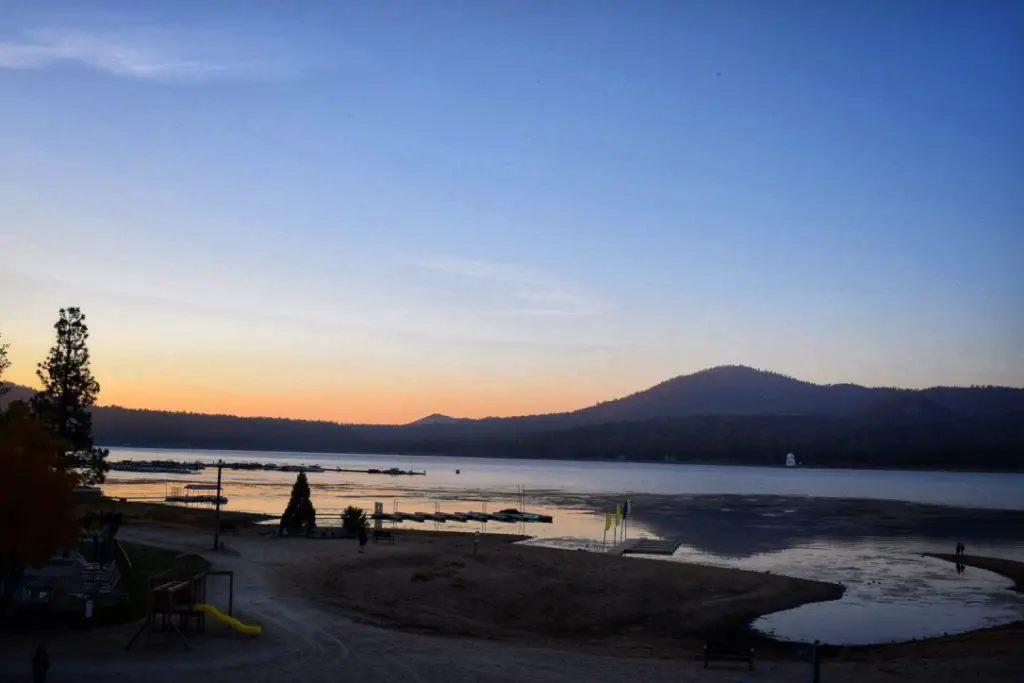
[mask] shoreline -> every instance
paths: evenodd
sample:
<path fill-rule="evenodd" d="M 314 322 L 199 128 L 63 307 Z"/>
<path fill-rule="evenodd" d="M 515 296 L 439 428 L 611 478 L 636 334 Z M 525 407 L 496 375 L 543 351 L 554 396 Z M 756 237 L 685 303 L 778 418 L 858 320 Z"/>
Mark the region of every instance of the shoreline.
<path fill-rule="evenodd" d="M 872 653 L 882 657 L 896 656 L 901 652 L 921 650 L 935 656 L 972 656 L 989 651 L 1007 639 L 1020 638 L 1024 631 L 1024 623 L 1016 622 L 950 636 L 862 646 L 830 646 L 822 651 L 829 657 L 856 658 Z M 357 547 L 343 539 L 302 538 L 273 540 L 265 533 L 268 525 L 259 523 L 271 516 L 222 511 L 222 522 L 237 521 L 240 535 L 221 535 L 229 546 L 238 542 L 266 544 L 288 543 L 288 548 L 304 553 L 314 553 L 327 562 L 353 554 Z M 119 506 L 126 514 L 126 522 L 137 528 L 190 530 L 200 534 L 213 533 L 212 511 L 186 508 L 156 503 L 110 501 L 101 499 L 94 504 Z M 760 616 L 798 606 L 805 603 L 783 604 L 736 615 L 716 625 L 727 637 L 749 642 L 768 658 L 784 658 L 807 645 L 760 633 L 750 626 Z M 648 656 L 662 658 L 690 658 L 698 653 L 703 641 L 693 633 L 684 638 L 660 639 L 659 643 L 631 646 L 624 644 L 616 646 L 621 656 Z M 472 535 L 461 531 L 410 528 L 394 530 L 398 547 L 472 543 Z M 446 625 L 423 627 L 398 615 L 376 615 L 334 604 L 333 608 L 344 607 L 341 611 L 364 623 L 371 623 L 401 632 L 431 633 L 445 637 L 475 634 L 471 633 L 445 633 Z M 1004 570 L 995 572 L 1017 581 L 1021 580 L 1010 572 L 1016 570 L 1024 577 L 1024 563 L 994 558 L 971 557 L 971 566 L 994 571 L 994 565 L 982 566 L 973 562 L 997 563 Z M 559 554 L 554 557 L 574 561 L 577 555 L 601 559 L 603 554 L 526 544 L 520 547 L 543 552 L 549 550 Z M 516 534 L 493 533 L 480 534 L 481 547 L 493 544 L 508 545 L 531 538 Z M 689 563 L 671 563 L 684 573 L 689 568 L 702 568 L 706 571 L 743 572 L 709 565 Z M 573 642 L 555 645 L 561 649 L 588 649 L 596 651 L 604 647 L 588 643 Z M 540 642 L 534 639 L 496 634 L 482 638 L 524 643 Z M 388 546 L 372 544 L 366 549 L 371 557 L 385 551 Z M 956 561 L 954 556 L 936 553 L 922 554 L 950 562 Z M 644 562 L 643 558 L 617 558 L 628 563 Z M 823 599 L 839 599 L 841 593 Z M 763 576 L 758 572 L 745 572 L 757 577 Z M 606 599 L 606 595 L 599 595 L 597 601 Z M 583 575 L 581 582 L 590 579 Z M 784 579 L 794 578 L 779 574 Z"/>
<path fill-rule="evenodd" d="M 923 553 L 922 557 L 928 557 L 992 572 L 1015 582 L 1011 589 L 1017 592 L 1024 592 L 1024 562 L 983 556 L 958 556 L 953 554 L 937 553 Z"/>
<path fill-rule="evenodd" d="M 827 657 L 855 661 L 863 661 L 873 656 L 889 659 L 912 657 L 930 658 L 937 657 L 959 658 L 963 657 L 1000 656 L 1019 653 L 1024 641 L 1024 619 L 995 626 L 984 627 L 960 633 L 889 643 L 868 645 L 822 646 L 822 654 Z M 1007 589 L 1017 592 L 1024 592 L 1024 562 L 983 556 L 968 556 L 958 557 L 954 554 L 936 553 L 922 553 L 921 556 L 992 572 L 1015 582 Z M 773 637 L 750 629 L 756 641 L 772 648 L 787 648 L 806 647 L 806 644 Z"/>
<path fill-rule="evenodd" d="M 535 458 L 507 455 L 439 455 L 435 453 L 400 452 L 361 452 L 343 451 L 335 452 L 313 451 L 283 451 L 275 449 L 261 450 L 214 449 L 198 447 L 114 445 L 105 444 L 100 447 L 110 450 L 122 450 L 165 452 L 171 451 L 209 453 L 211 458 L 220 453 L 234 454 L 243 461 L 246 454 L 262 454 L 295 455 L 340 458 L 345 456 L 362 457 L 385 457 L 400 458 L 411 457 L 468 460 L 524 461 L 634 465 L 641 464 L 647 465 L 719 467 L 736 467 L 766 469 L 885 472 L 935 472 L 993 474 L 1024 474 L 1024 468 L 980 469 L 969 467 L 948 468 L 897 466 L 888 467 L 879 465 L 865 466 L 837 463 L 829 465 L 799 465 L 795 467 L 787 467 L 783 464 L 771 465 L 748 463 L 696 460 L 680 461 L 667 461 L 655 459 L 643 459 L 627 460 L 565 457 Z"/>
<path fill-rule="evenodd" d="M 395 546 L 368 547 L 366 555 L 322 556 L 280 577 L 279 588 L 362 623 L 407 633 L 544 646 L 562 650 L 597 652 L 618 657 L 642 656 L 663 659 L 698 659 L 706 639 L 752 641 L 748 625 L 761 616 L 811 603 L 840 599 L 846 588 L 837 584 L 744 570 L 517 544 L 506 538 L 481 539 L 478 555 L 466 534 L 423 532 L 399 536 Z M 770 647 L 771 653 L 782 654 L 789 647 Z"/>
<path fill-rule="evenodd" d="M 263 680 L 310 681 L 341 677 L 366 683 L 470 683 L 474 681 L 558 683 L 572 679 L 600 683 L 633 679 L 661 683 L 721 683 L 749 678 L 744 664 L 714 663 L 708 670 L 702 665 L 702 637 L 668 632 L 672 625 L 691 627 L 684 615 L 662 610 L 675 600 L 642 578 L 635 596 L 621 596 L 619 589 L 583 603 L 602 618 L 619 607 L 615 600 L 648 594 L 643 607 L 654 611 L 655 624 L 638 638 L 633 626 L 646 627 L 646 619 L 624 623 L 613 617 L 603 637 L 569 639 L 536 632 L 529 640 L 501 636 L 467 638 L 465 633 L 440 634 L 430 629 L 413 631 L 373 626 L 324 601 L 314 586 L 305 586 L 306 596 L 292 582 L 302 583 L 295 570 L 342 559 L 347 566 L 335 579 L 342 584 L 375 575 L 374 559 L 402 560 L 399 549 L 422 547 L 431 539 L 424 534 L 359 554 L 355 543 L 312 543 L 302 539 L 274 539 L 247 533 L 231 539 L 225 552 L 211 551 L 204 535 L 193 530 L 138 524 L 125 528 L 122 540 L 203 555 L 218 568 L 235 572 L 235 609 L 241 620 L 263 626 L 263 634 L 257 640 L 218 626 L 190 639 L 190 653 L 179 647 L 138 648 L 129 656 L 122 650 L 138 624 L 63 632 L 48 640 L 48 649 L 61 670 L 52 672 L 67 683 L 86 683 L 97 680 L 149 680 L 153 683 L 179 683 L 182 676 L 216 671 L 223 683 Z M 896 679 L 948 683 L 970 680 L 1010 681 L 1019 679 L 1023 625 L 968 637 L 838 653 L 823 651 L 824 680 L 836 683 L 887 683 Z M 730 600 L 751 598 L 751 591 L 713 594 L 691 580 L 704 574 L 716 581 L 751 580 L 749 588 L 785 586 L 785 578 L 681 564 L 675 568 L 692 600 L 710 602 L 709 608 L 730 607 Z M 29 680 L 29 661 L 39 641 L 33 634 L 0 639 L 0 680 Z M 755 640 L 758 677 L 782 664 L 786 680 L 804 680 L 809 673 L 806 662 L 796 662 L 796 654 L 807 647 L 777 646 Z M 631 571 L 663 562 L 547 549 L 560 569 L 566 559 L 601 560 Z M 505 602 L 516 606 L 547 601 L 552 597 L 543 585 L 530 585 L 528 600 L 512 593 Z M 209 603 L 220 605 L 227 599 L 225 582 L 211 582 Z M 495 539 L 481 543 L 482 553 L 498 546 Z M 421 587 L 443 579 L 436 576 L 414 584 Z M 414 614 L 431 610 L 429 605 L 413 605 Z M 564 582 L 570 597 L 579 589 L 575 584 Z M 502 570 L 505 563 L 496 561 L 486 568 Z M 442 547 L 454 540 L 433 537 Z M 444 613 L 429 615 L 446 622 Z M 534 615 L 549 622 L 548 613 Z M 535 576 L 527 565 L 522 574 Z"/>
<path fill-rule="evenodd" d="M 131 540 L 163 547 L 199 550 L 216 564 L 226 563 L 237 571 L 244 600 L 274 607 L 268 614 L 253 615 L 242 602 L 241 613 L 272 623 L 281 604 L 309 605 L 311 618 L 346 628 L 381 627 L 401 641 L 425 635 L 428 650 L 456 648 L 535 648 L 540 657 L 599 655 L 615 661 L 673 662 L 698 668 L 705 637 L 730 640 L 756 648 L 758 662 L 791 661 L 808 644 L 782 640 L 754 631 L 750 626 L 760 615 L 842 597 L 843 586 L 776 575 L 689 563 L 676 563 L 514 544 L 521 536 L 481 535 L 482 576 L 459 574 L 472 563 L 472 540 L 460 532 L 415 530 L 399 534 L 395 545 L 368 545 L 365 555 L 358 554 L 355 541 L 258 536 L 254 527 L 227 539 L 227 552 L 210 554 L 203 529 L 137 521 L 124 529 Z M 897 643 L 857 646 L 822 646 L 821 656 L 838 667 L 882 664 L 888 667 L 936 666 L 945 660 L 965 668 L 975 663 L 1017 661 L 1024 638 L 1024 621 L 952 635 Z M 378 595 L 364 593 L 364 586 L 383 583 L 386 591 L 407 591 L 404 601 L 377 602 Z M 645 575 L 645 569 L 673 576 L 678 588 L 665 589 L 665 585 Z M 372 607 L 367 611 L 334 593 L 339 586 Z M 439 588 L 448 592 L 433 603 L 417 599 Z M 495 592 L 473 593 L 478 580 L 498 587 Z M 102 629 L 97 636 L 120 641 L 114 630 Z M 334 583 L 309 581 L 310 574 L 333 579 Z M 494 549 L 509 549 L 513 557 L 500 557 Z M 542 629 L 524 631 L 531 618 Z M 448 600 L 448 595 L 461 596 L 462 604 Z M 557 574 L 555 587 L 546 579 Z M 519 615 L 508 619 L 509 607 Z M 515 555 L 526 557 L 520 565 Z"/>

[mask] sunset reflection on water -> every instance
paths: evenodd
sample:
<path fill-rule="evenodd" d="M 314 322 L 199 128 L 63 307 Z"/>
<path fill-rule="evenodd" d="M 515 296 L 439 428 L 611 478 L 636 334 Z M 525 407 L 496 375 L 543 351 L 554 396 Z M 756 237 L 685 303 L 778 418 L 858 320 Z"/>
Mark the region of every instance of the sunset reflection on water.
<path fill-rule="evenodd" d="M 318 512 L 317 521 L 320 526 L 339 525 L 341 511 L 350 504 L 372 512 L 375 502 L 382 503 L 385 512 L 442 512 L 497 511 L 508 507 L 551 516 L 553 523 L 456 522 L 402 522 L 403 527 L 457 531 L 481 531 L 527 535 L 539 538 L 557 538 L 601 540 L 604 529 L 604 514 L 582 505 L 554 505 L 534 498 L 526 491 L 524 505 L 515 486 L 486 490 L 418 489 L 407 480 L 418 477 L 329 472 L 311 472 L 306 475 L 310 484 L 312 501 Z M 222 493 L 229 501 L 221 509 L 279 516 L 286 506 L 296 474 L 290 472 L 234 470 L 224 469 L 222 477 Z M 136 501 L 162 502 L 173 489 L 190 484 L 210 484 L 216 482 L 216 468 L 209 468 L 189 475 L 112 472 L 103 487 L 104 495 Z M 650 534 L 641 524 L 633 529 L 638 534 Z"/>

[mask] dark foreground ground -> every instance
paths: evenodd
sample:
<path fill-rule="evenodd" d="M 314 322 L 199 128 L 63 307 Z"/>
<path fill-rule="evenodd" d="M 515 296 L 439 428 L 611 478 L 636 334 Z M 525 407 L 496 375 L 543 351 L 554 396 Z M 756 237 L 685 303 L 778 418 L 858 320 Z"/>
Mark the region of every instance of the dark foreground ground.
<path fill-rule="evenodd" d="M 216 568 L 235 571 L 235 613 L 243 622 L 263 625 L 263 634 L 252 638 L 218 626 L 190 640 L 190 652 L 163 639 L 125 653 L 123 647 L 137 625 L 55 634 L 49 642 L 54 663 L 48 683 L 118 680 L 157 683 L 204 679 L 228 683 L 359 681 L 363 683 L 541 683 L 622 681 L 732 683 L 747 675 L 743 669 L 724 663 L 704 671 L 697 653 L 681 647 L 660 652 L 629 647 L 629 639 L 650 636 L 627 622 L 608 629 L 613 616 L 632 604 L 651 614 L 698 620 L 729 612 L 740 615 L 754 599 L 778 600 L 778 592 L 816 590 L 814 583 L 715 568 L 660 564 L 657 573 L 679 570 L 679 576 L 648 576 L 645 562 L 586 553 L 509 547 L 493 539 L 475 561 L 464 537 L 447 540 L 425 534 L 400 536 L 395 546 L 371 546 L 361 556 L 354 541 L 331 539 L 277 539 L 248 530 L 228 539 L 225 551 L 211 552 L 207 532 L 171 526 L 128 525 L 122 533 L 127 541 L 205 555 Z M 945 641 L 830 653 L 823 666 L 823 681 L 838 683 L 993 681 L 1017 682 L 1024 665 L 1020 631 L 1006 628 Z M 463 602 L 468 628 L 501 629 L 493 635 L 445 633 L 446 626 L 416 625 L 435 609 L 429 598 L 420 615 L 402 614 L 403 597 L 426 594 L 431 587 L 450 595 L 463 590 L 479 599 Z M 0 637 L 0 681 L 30 680 L 28 663 L 39 638 Z M 810 671 L 804 663 L 789 661 L 790 651 L 759 654 L 758 667 L 762 672 L 779 663 L 779 667 L 763 679 L 775 683 L 806 683 Z M 558 629 L 583 629 L 585 624 L 557 611 L 578 609 L 606 621 L 595 648 L 580 647 L 581 631 L 564 636 Z M 517 620 L 538 622 L 545 614 L 546 604 L 559 625 L 529 639 L 513 633 Z M 704 618 L 665 603 L 664 590 L 673 590 L 695 610 L 709 612 Z M 226 585 L 212 584 L 208 602 L 224 607 Z M 635 579 L 632 588 L 616 598 L 615 587 L 625 578 Z M 585 596 L 574 596 L 571 583 L 578 581 Z M 361 589 L 377 591 L 374 605 Z M 610 604 L 607 617 L 601 615 L 601 604 Z M 694 634 L 699 624 L 682 624 Z M 538 568 L 541 577 L 529 583 Z"/>

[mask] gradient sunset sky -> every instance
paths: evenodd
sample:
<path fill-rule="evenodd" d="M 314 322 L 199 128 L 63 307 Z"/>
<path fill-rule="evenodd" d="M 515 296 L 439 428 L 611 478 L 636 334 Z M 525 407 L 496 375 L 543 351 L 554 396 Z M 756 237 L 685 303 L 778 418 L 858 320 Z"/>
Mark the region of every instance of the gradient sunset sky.
<path fill-rule="evenodd" d="M 50 342 L 58 307 L 79 305 L 87 313 L 101 404 L 371 422 L 404 422 L 436 411 L 467 417 L 572 409 L 640 389 L 672 376 L 720 364 L 750 364 L 814 381 L 881 385 L 1024 384 L 1024 3 L 1003 1 L 509 0 L 76 2 L 0 2 L 0 331 L 11 344 L 11 380 L 28 385 Z"/>

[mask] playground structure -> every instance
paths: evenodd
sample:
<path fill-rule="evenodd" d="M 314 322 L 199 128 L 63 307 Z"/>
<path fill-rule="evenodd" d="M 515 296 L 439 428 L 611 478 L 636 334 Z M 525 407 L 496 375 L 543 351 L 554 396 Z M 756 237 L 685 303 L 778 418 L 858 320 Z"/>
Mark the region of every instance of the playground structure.
<path fill-rule="evenodd" d="M 153 636 L 159 634 L 165 635 L 165 646 L 169 636 L 174 635 L 189 650 L 188 635 L 205 631 L 207 614 L 241 633 L 253 635 L 261 633 L 262 629 L 257 625 L 247 625 L 233 617 L 234 572 L 226 570 L 182 571 L 172 570 L 150 578 L 145 619 L 126 646 L 129 650 L 142 634 L 146 633 L 147 644 L 152 644 Z M 223 576 L 228 577 L 228 608 L 226 614 L 206 602 L 208 577 Z"/>

